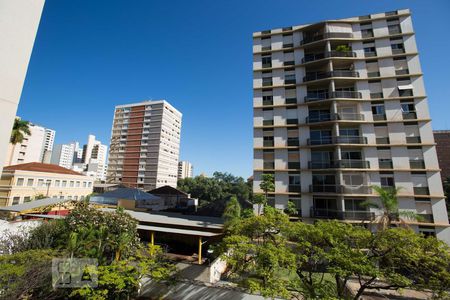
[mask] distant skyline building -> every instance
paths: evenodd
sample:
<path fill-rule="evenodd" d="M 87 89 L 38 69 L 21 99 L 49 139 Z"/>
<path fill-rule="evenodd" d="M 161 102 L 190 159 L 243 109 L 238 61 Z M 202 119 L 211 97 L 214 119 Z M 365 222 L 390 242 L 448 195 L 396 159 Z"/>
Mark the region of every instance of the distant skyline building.
<path fill-rule="evenodd" d="M 297 206 L 299 215 L 306 220 L 323 219 L 339 219 L 352 222 L 369 222 L 383 211 L 364 205 L 368 201 L 379 204 L 379 195 L 372 189 L 373 185 L 388 188 L 402 187 L 398 195 L 400 211 L 416 212 L 424 221 L 403 220 L 416 232 L 436 236 L 450 244 L 450 228 L 423 78 L 410 10 L 404 9 L 388 12 L 261 31 L 253 33 L 254 147 L 254 193 L 260 193 L 261 174 L 274 174 L 275 191 L 269 193 L 269 204 L 284 210 L 290 201 Z"/>
<path fill-rule="evenodd" d="M 193 177 L 193 165 L 188 161 L 179 161 L 178 168 L 178 179 L 191 178 Z"/>
<path fill-rule="evenodd" d="M 441 168 L 441 175 L 444 180 L 450 177 L 450 130 L 434 130 L 433 132 L 436 145 L 436 150 L 440 168 Z"/>
<path fill-rule="evenodd" d="M 52 150 L 51 164 L 57 165 L 63 167 L 67 169 L 72 169 L 73 164 L 74 152 L 74 145 L 72 144 L 57 144 L 56 146 L 55 144 L 53 151 Z"/>
<path fill-rule="evenodd" d="M 9 143 L 8 153 L 5 161 L 5 165 L 12 165 L 35 162 L 43 162 L 46 153 L 50 153 L 52 152 L 55 136 L 55 131 L 51 129 L 46 128 L 30 123 L 29 128 L 31 135 L 24 135 L 24 138 L 22 142 L 15 145 Z"/>
<path fill-rule="evenodd" d="M 6 159 L 7 162 L 8 146 L 11 132 L 27 71 L 28 66 L 39 24 L 45 0 L 21 0 L 7 1 L 1 1 L 0 18 L 0 63 L 2 70 L 0 77 L 0 109 L 1 113 L 0 124 L 0 175 Z"/>
<path fill-rule="evenodd" d="M 177 187 L 178 167 L 182 114 L 165 100 L 153 100 L 143 102 L 116 106 L 113 121 L 107 176 L 107 182 L 120 183 L 132 187 L 142 188 L 148 190 L 167 185 Z"/>

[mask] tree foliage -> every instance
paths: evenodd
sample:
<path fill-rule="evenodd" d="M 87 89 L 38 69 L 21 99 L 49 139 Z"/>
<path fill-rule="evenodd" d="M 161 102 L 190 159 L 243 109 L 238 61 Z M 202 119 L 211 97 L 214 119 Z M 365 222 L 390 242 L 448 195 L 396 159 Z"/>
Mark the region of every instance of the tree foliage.
<path fill-rule="evenodd" d="M 315 298 L 323 299 L 332 297 L 343 298 L 347 297 L 345 288 L 349 280 L 356 279 L 360 287 L 353 299 L 358 299 L 366 289 L 395 289 L 408 288 L 433 291 L 437 297 L 443 298 L 449 288 L 450 270 L 450 254 L 448 246 L 435 238 L 425 238 L 406 228 L 391 228 L 373 233 L 362 227 L 336 221 L 320 221 L 313 225 L 300 222 L 290 222 L 285 214 L 272 208 L 266 208 L 263 216 L 253 216 L 241 220 L 224 240 L 222 246 L 223 256 L 228 261 L 232 278 L 251 291 L 259 291 L 265 296 L 296 297 L 300 295 L 308 299 Z"/>
<path fill-rule="evenodd" d="M 15 118 L 10 138 L 10 143 L 14 145 L 19 144 L 17 143 L 22 143 L 25 135 L 31 135 L 31 133 L 29 127 L 29 122 Z"/>
<path fill-rule="evenodd" d="M 84 203 L 80 203 L 65 219 L 46 222 L 24 234 L 9 234 L 0 241 L 0 249 L 4 255 L 0 256 L 0 293 L 15 296 L 10 299 L 26 298 L 31 299 L 72 298 L 95 299 L 126 299 L 137 296 L 142 278 L 146 277 L 156 280 L 168 280 L 175 272 L 175 267 L 164 258 L 160 249 L 156 246 L 145 247 L 140 243 L 137 231 L 137 221 L 121 210 L 110 212 L 97 210 Z M 99 265 L 97 271 L 99 287 L 94 289 L 87 286 L 79 288 L 53 290 L 51 283 L 51 261 L 52 257 L 81 258 L 96 258 Z M 28 278 L 32 280 L 33 285 L 28 283 Z"/>
<path fill-rule="evenodd" d="M 186 178 L 178 181 L 178 188 L 183 191 L 200 200 L 200 206 L 199 210 L 204 212 L 204 214 L 215 216 L 220 216 L 223 214 L 226 204 L 230 197 L 235 196 L 241 205 L 244 206 L 251 198 L 251 187 L 242 177 L 238 177 L 229 173 L 215 172 L 212 177 L 201 176 L 197 176 L 193 178 Z"/>

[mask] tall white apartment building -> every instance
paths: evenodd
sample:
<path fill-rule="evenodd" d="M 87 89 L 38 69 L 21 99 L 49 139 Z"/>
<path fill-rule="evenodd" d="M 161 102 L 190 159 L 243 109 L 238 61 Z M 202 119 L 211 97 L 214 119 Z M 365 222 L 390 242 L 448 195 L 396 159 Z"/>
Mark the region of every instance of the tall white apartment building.
<path fill-rule="evenodd" d="M 107 146 L 98 141 L 94 135 L 89 135 L 87 144 L 84 145 L 82 153 L 82 164 L 84 165 L 85 171 L 84 173 L 98 180 L 103 181 L 106 179 L 107 161 L 107 155 L 108 153 Z"/>
<path fill-rule="evenodd" d="M 181 124 L 182 114 L 165 100 L 153 100 L 139 103 L 116 106 L 113 121 L 107 176 L 107 181 L 121 183 L 128 186 L 141 188 L 148 190 L 168 185 L 176 188 L 177 182 Z"/>
<path fill-rule="evenodd" d="M 51 164 L 58 165 L 67 169 L 72 169 L 74 156 L 74 145 L 72 144 L 58 144 L 54 146 L 54 147 L 51 158 Z"/>
<path fill-rule="evenodd" d="M 178 168 L 178 179 L 191 178 L 193 177 L 193 165 L 188 161 L 179 161 Z"/>
<path fill-rule="evenodd" d="M 30 135 L 25 135 L 23 141 L 15 145 L 9 144 L 8 153 L 6 158 L 5 165 L 12 165 L 35 162 L 43 162 L 44 157 L 45 153 L 52 151 L 55 135 L 55 131 L 50 129 L 46 128 L 33 124 L 29 124 Z"/>
<path fill-rule="evenodd" d="M 0 174 L 1 174 L 5 160 L 7 160 L 8 149 L 8 145 L 22 90 L 34 42 L 38 28 L 44 4 L 44 0 L 16 0 L 12 1 L 4 0 L 0 0 L 0 41 L 0 64 L 2 67 L 2 71 L 0 75 L 0 109 L 1 113 L 0 124 Z"/>
<path fill-rule="evenodd" d="M 424 222 L 407 221 L 416 231 L 435 236 L 450 243 L 450 230 L 421 68 L 411 18 L 410 11 L 406 9 L 396 11 L 257 32 L 253 34 L 254 108 L 254 191 L 260 193 L 261 174 L 275 174 L 275 191 L 270 194 L 270 201 L 275 207 L 284 208 L 290 200 L 296 203 L 302 217 L 306 220 L 321 218 L 366 221 L 373 219 L 380 211 L 361 205 L 366 199 L 379 204 L 379 198 L 370 186 L 401 187 L 399 198 L 400 209 L 412 211 L 422 215 Z"/>

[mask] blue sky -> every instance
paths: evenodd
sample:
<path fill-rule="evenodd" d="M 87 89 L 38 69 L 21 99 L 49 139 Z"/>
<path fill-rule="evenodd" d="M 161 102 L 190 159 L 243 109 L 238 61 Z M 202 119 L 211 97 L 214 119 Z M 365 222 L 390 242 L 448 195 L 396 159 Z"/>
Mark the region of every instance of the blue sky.
<path fill-rule="evenodd" d="M 81 0 L 47 0 L 35 44 L 18 112 L 22 118 L 56 130 L 56 143 L 64 143 L 75 140 L 85 143 L 88 134 L 94 134 L 104 143 L 109 144 L 114 106 L 149 99 L 166 99 L 183 113 L 181 159 L 194 163 L 195 174 L 225 171 L 245 177 L 251 176 L 252 170 L 252 32 L 261 30 L 388 11 L 403 8 L 412 8 L 414 26 L 433 120 L 433 129 L 450 129 L 450 75 L 450 62 L 448 58 L 450 21 L 450 1 L 394 1 L 390 0 L 364 1 L 298 1 L 277 0 L 241 1 L 231 0 L 215 1 Z"/>

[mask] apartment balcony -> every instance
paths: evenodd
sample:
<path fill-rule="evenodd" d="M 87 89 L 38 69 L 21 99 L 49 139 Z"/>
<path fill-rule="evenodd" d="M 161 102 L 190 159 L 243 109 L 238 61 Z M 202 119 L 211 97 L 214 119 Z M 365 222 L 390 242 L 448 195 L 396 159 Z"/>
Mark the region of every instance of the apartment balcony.
<path fill-rule="evenodd" d="M 375 213 L 367 211 L 348 211 L 338 210 L 326 209 L 322 209 L 311 207 L 311 211 L 310 213 L 311 217 L 316 218 L 334 219 L 343 220 L 358 220 L 371 221 L 375 219 Z"/>
<path fill-rule="evenodd" d="M 421 143 L 421 139 L 420 136 L 413 136 L 409 137 L 406 137 L 406 143 Z"/>
<path fill-rule="evenodd" d="M 274 121 L 272 120 L 263 120 L 263 126 L 272 126 L 274 125 Z"/>
<path fill-rule="evenodd" d="M 327 114 L 323 114 L 319 115 L 309 116 L 306 119 L 306 123 L 309 124 L 324 122 L 335 121 L 363 121 L 365 117 L 361 114 L 347 113 L 329 113 Z"/>
<path fill-rule="evenodd" d="M 286 119 L 286 124 L 289 125 L 295 125 L 299 124 L 298 119 Z"/>
<path fill-rule="evenodd" d="M 379 99 L 384 97 L 383 93 L 381 92 L 377 93 L 370 93 L 370 98 L 373 99 Z"/>
<path fill-rule="evenodd" d="M 272 140 L 266 140 L 264 141 L 263 142 L 263 147 L 273 147 L 274 145 L 274 141 Z"/>
<path fill-rule="evenodd" d="M 291 192 L 297 193 L 301 193 L 301 186 L 299 185 L 289 185 L 288 187 L 288 191 Z"/>
<path fill-rule="evenodd" d="M 271 170 L 275 169 L 275 163 L 273 162 L 264 162 L 263 165 L 263 169 L 267 169 Z"/>
<path fill-rule="evenodd" d="M 286 98 L 285 100 L 285 104 L 297 104 L 297 98 Z"/>
<path fill-rule="evenodd" d="M 300 162 L 288 162 L 288 169 L 300 169 Z"/>
<path fill-rule="evenodd" d="M 374 72 L 368 72 L 367 75 L 368 78 L 380 77 L 380 72 L 378 71 Z"/>
<path fill-rule="evenodd" d="M 402 114 L 403 120 L 406 120 L 417 119 L 417 115 L 416 112 L 405 112 L 403 113 Z"/>
<path fill-rule="evenodd" d="M 409 162 L 411 170 L 412 169 L 425 169 L 425 163 L 423 159 L 418 159 L 420 160 L 410 160 Z"/>
<path fill-rule="evenodd" d="M 434 218 L 433 214 L 418 214 L 419 218 L 418 222 L 425 223 L 434 223 Z"/>
<path fill-rule="evenodd" d="M 405 53 L 405 50 L 404 49 L 400 49 L 396 48 L 398 49 L 392 49 L 392 54 L 395 54 L 393 55 L 397 54 L 401 54 Z"/>
<path fill-rule="evenodd" d="M 269 100 L 263 100 L 263 106 L 272 106 L 273 104 L 273 99 Z"/>
<path fill-rule="evenodd" d="M 333 38 L 349 39 L 353 38 L 353 34 L 351 33 L 337 32 L 330 32 L 328 33 L 318 34 L 311 36 L 303 38 L 303 39 L 300 43 L 300 45 L 304 45 L 318 41 Z"/>
<path fill-rule="evenodd" d="M 357 99 L 361 99 L 363 95 L 359 92 L 349 91 L 334 91 L 334 92 L 327 93 L 329 92 L 324 93 L 320 93 L 308 92 L 304 99 L 306 103 L 307 102 L 311 102 L 329 99 L 340 98 Z"/>
<path fill-rule="evenodd" d="M 373 120 L 376 121 L 382 121 L 386 120 L 386 114 L 373 114 Z"/>
<path fill-rule="evenodd" d="M 288 138 L 287 142 L 287 146 L 299 146 L 299 142 L 298 138 Z"/>
<path fill-rule="evenodd" d="M 389 137 L 377 137 L 376 140 L 376 144 L 390 144 L 390 141 Z"/>
<path fill-rule="evenodd" d="M 322 72 L 318 72 L 307 75 L 303 78 L 303 82 L 307 82 L 317 80 L 335 77 L 354 78 L 358 78 L 359 76 L 359 72 L 352 71 L 348 70 L 338 70 L 336 71 Z"/>
<path fill-rule="evenodd" d="M 429 190 L 429 188 L 427 187 L 413 187 L 414 195 L 430 195 Z"/>
<path fill-rule="evenodd" d="M 393 169 L 393 164 L 392 159 L 382 159 L 384 160 L 379 160 L 378 165 L 379 163 L 379 169 Z"/>
<path fill-rule="evenodd" d="M 356 57 L 356 53 L 352 51 L 328 51 L 323 53 L 309 54 L 305 54 L 305 56 L 301 61 L 302 64 L 327 58 L 338 57 Z"/>
<path fill-rule="evenodd" d="M 342 191 L 342 186 L 340 185 L 325 184 L 321 184 L 319 185 L 310 185 L 309 188 L 309 192 L 312 193 L 339 193 L 339 195 Z"/>
<path fill-rule="evenodd" d="M 367 144 L 367 138 L 362 136 L 338 136 L 336 137 L 329 137 L 318 139 L 308 139 L 307 142 L 308 145 L 318 145 L 339 144 Z"/>
<path fill-rule="evenodd" d="M 370 168 L 370 165 L 368 161 L 362 160 L 340 160 L 336 162 L 333 162 L 310 161 L 308 163 L 308 168 L 311 169 L 326 169 L 345 168 L 366 169 Z"/>
<path fill-rule="evenodd" d="M 401 70 L 395 70 L 395 74 L 398 75 L 408 75 L 409 73 L 409 69 L 403 69 Z"/>
<path fill-rule="evenodd" d="M 365 195 L 372 194 L 372 189 L 370 186 L 360 185 L 343 185 L 342 192 L 342 193 L 347 194 L 363 194 Z"/>
<path fill-rule="evenodd" d="M 375 51 L 365 51 L 364 53 L 364 57 L 375 57 L 377 56 L 377 52 Z"/>

